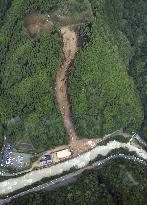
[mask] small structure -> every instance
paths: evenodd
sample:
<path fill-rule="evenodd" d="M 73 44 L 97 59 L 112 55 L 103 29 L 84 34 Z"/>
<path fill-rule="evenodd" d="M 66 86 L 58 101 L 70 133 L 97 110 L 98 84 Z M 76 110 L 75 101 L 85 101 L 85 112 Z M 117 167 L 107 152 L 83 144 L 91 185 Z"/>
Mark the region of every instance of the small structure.
<path fill-rule="evenodd" d="M 138 133 L 134 133 L 132 137 L 133 138 L 137 140 L 138 140 L 138 142 L 145 146 L 147 146 L 146 142 L 142 139 Z"/>
<path fill-rule="evenodd" d="M 69 158 L 67 157 L 71 156 L 71 151 L 69 149 L 66 149 L 59 151 L 56 153 L 58 158 L 60 159 Z"/>
<path fill-rule="evenodd" d="M 43 167 L 43 165 L 47 165 L 52 164 L 52 160 L 51 155 L 45 155 L 40 159 L 40 163 Z"/>

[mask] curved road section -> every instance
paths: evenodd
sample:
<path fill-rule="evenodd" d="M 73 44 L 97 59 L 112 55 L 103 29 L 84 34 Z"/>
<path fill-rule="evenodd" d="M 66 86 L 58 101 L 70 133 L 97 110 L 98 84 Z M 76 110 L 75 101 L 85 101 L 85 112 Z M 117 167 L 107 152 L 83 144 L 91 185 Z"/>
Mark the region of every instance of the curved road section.
<path fill-rule="evenodd" d="M 36 182 L 41 180 L 46 177 L 50 177 L 64 173 L 66 171 L 70 171 L 71 168 L 80 169 L 86 167 L 89 163 L 89 162 L 94 160 L 98 155 L 107 156 L 107 155 L 112 149 L 126 148 L 130 151 L 134 151 L 140 157 L 146 160 L 147 160 L 147 153 L 144 149 L 140 149 L 128 143 L 121 143 L 116 141 L 112 141 L 108 143 L 106 144 L 108 145 L 98 146 L 87 152 L 77 157 L 60 163 L 51 167 L 38 170 L 28 173 L 23 176 L 18 177 L 9 179 L 2 182 L 0 182 L 0 194 L 3 195 L 8 194 L 15 191 L 27 186 L 28 186 Z"/>
<path fill-rule="evenodd" d="M 37 192 L 47 188 L 48 190 L 52 190 L 58 187 L 59 187 L 70 184 L 75 179 L 74 177 L 81 174 L 83 171 L 95 168 L 95 167 L 104 165 L 106 163 L 111 160 L 122 158 L 123 159 L 131 160 L 147 167 L 147 165 L 146 161 L 140 159 L 134 156 L 122 154 L 115 154 L 117 155 L 112 155 L 102 160 L 96 162 L 91 165 L 81 169 L 58 178 L 40 185 L 22 192 L 13 196 L 9 197 L 5 199 L 0 200 L 0 205 L 2 205 L 8 203 L 12 200 L 30 193 Z"/>

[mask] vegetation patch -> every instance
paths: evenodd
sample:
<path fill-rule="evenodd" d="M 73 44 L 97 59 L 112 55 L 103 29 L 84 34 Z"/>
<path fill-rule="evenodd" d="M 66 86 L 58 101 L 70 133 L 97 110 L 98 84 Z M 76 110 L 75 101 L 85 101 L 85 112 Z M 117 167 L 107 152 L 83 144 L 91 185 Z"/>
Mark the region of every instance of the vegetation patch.
<path fill-rule="evenodd" d="M 114 136 L 105 140 L 101 141 L 103 142 L 98 143 L 99 146 L 104 146 L 102 145 L 106 146 L 107 144 L 108 143 L 112 141 L 117 141 L 121 143 L 128 143 L 129 142 L 129 138 L 124 138 L 124 136 L 118 135 L 116 136 Z"/>
<path fill-rule="evenodd" d="M 118 55 L 116 47 L 112 46 L 111 42 L 108 42 L 102 37 L 97 33 L 97 30 L 93 30 L 94 36 L 92 42 L 86 46 L 82 48 L 80 52 L 78 53 L 73 71 L 70 77 L 70 88 L 69 90 L 72 108 L 75 124 L 80 136 L 87 137 L 96 137 L 113 132 L 113 131 L 122 128 L 120 127 L 127 128 L 133 130 L 140 127 L 141 123 L 143 119 L 143 115 L 142 108 L 140 100 L 138 96 L 135 92 L 134 84 L 131 78 L 127 74 L 125 65 L 122 62 Z M 95 23 L 94 27 L 98 26 Z"/>
<path fill-rule="evenodd" d="M 58 21 L 63 25 L 79 24 L 89 20 L 93 15 L 91 7 L 91 5 L 88 0 L 70 0 L 66 1 L 64 0 L 58 4 L 58 9 L 52 12 L 51 11 L 51 16 L 55 16 L 58 17 Z"/>
<path fill-rule="evenodd" d="M 3 139 L 4 127 L 7 134 L 7 139 L 17 146 L 19 142 L 24 143 L 28 140 L 31 140 L 36 152 L 41 152 L 57 146 L 66 143 L 67 139 L 62 119 L 56 104 L 53 87 L 56 74 L 61 62 L 61 41 L 60 37 L 54 28 L 52 28 L 48 31 L 41 34 L 35 38 L 30 37 L 26 29 L 22 20 L 24 16 L 32 11 L 37 7 L 42 12 L 46 12 L 50 9 L 51 5 L 54 5 L 55 1 L 44 1 L 41 4 L 39 1 L 31 2 L 27 0 L 23 1 L 14 0 L 10 8 L 6 10 L 5 21 L 1 30 L 0 38 L 1 48 L 1 64 L 0 79 L 1 83 L 0 90 L 0 124 L 2 125 L 0 130 L 2 134 L 0 136 L 1 142 Z"/>
<path fill-rule="evenodd" d="M 98 4 L 92 0 L 92 6 L 95 16 L 91 27 L 87 26 L 83 31 L 83 36 L 86 35 L 91 37 L 90 43 L 82 47 L 78 53 L 73 70 L 70 77 L 70 85 L 69 92 L 75 124 L 79 135 L 85 137 L 100 137 L 122 127 L 130 131 L 134 131 L 140 129 L 142 123 L 144 118 L 143 107 L 135 84 L 132 78 L 128 74 L 127 70 L 128 70 L 130 60 L 132 59 L 133 51 L 131 44 L 126 35 L 117 27 L 114 28 L 111 21 L 111 24 L 105 16 L 108 11 L 103 7 L 104 1 L 100 1 Z"/>

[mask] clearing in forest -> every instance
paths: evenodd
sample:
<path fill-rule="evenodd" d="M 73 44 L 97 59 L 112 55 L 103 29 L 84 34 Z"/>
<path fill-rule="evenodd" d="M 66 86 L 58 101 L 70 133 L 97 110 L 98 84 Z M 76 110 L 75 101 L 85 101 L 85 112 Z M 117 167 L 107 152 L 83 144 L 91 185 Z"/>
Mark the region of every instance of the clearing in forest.
<path fill-rule="evenodd" d="M 39 33 L 47 31 L 51 28 L 53 24 L 52 22 L 48 20 L 48 18 L 47 14 L 33 13 L 29 15 L 24 18 L 24 24 L 25 26 L 28 30 L 31 36 L 32 37 L 36 37 Z"/>
<path fill-rule="evenodd" d="M 77 36 L 74 30 L 71 29 L 74 25 L 83 23 L 90 20 L 89 19 L 93 16 L 91 6 L 88 0 L 83 0 L 79 1 L 75 0 L 71 0 L 67 1 L 60 2 L 57 9 L 47 14 L 33 13 L 25 17 L 24 23 L 32 37 L 36 37 L 39 33 L 47 31 L 54 25 L 58 27 L 62 35 L 63 39 L 62 62 L 58 72 L 56 76 L 55 89 L 56 98 L 59 106 L 60 111 L 62 115 L 66 131 L 69 137 L 69 145 L 74 154 L 79 154 L 86 151 L 96 145 L 98 140 L 93 138 L 91 142 L 89 139 L 82 139 L 81 141 L 77 135 L 72 119 L 72 116 L 70 107 L 71 107 L 68 97 L 68 92 L 67 94 L 68 86 L 67 82 L 68 80 L 68 73 L 77 51 Z"/>
<path fill-rule="evenodd" d="M 70 28 L 68 27 L 65 27 L 61 28 L 61 33 L 63 36 L 63 40 L 64 44 L 63 49 L 63 58 L 62 63 L 56 77 L 56 81 L 55 90 L 56 96 L 61 113 L 63 118 L 65 127 L 68 134 L 70 138 L 70 141 L 75 141 L 77 138 L 76 132 L 74 126 L 72 122 L 70 108 L 70 104 L 68 100 L 67 91 L 67 73 L 70 67 L 71 62 L 74 58 L 77 50 L 77 37 L 74 31 L 70 30 Z"/>
<path fill-rule="evenodd" d="M 43 32 L 47 31 L 51 29 L 53 25 L 59 28 L 60 30 L 60 28 L 65 26 L 81 24 L 86 22 L 90 20 L 93 15 L 91 7 L 91 5 L 88 0 L 80 0 L 82 1 L 75 0 L 71 0 L 65 1 L 63 0 L 63 1 L 58 4 L 60 5 L 57 5 L 58 8 L 52 11 L 43 14 L 38 12 L 34 12 L 31 14 L 27 15 L 24 19 L 24 24 L 27 29 L 32 37 L 36 37 L 39 34 Z"/>
<path fill-rule="evenodd" d="M 99 139 L 90 139 L 92 140 L 86 139 L 81 139 L 80 141 L 79 137 L 76 132 L 72 119 L 72 115 L 70 107 L 70 103 L 68 99 L 68 95 L 67 91 L 68 86 L 67 82 L 68 78 L 67 72 L 68 73 L 71 66 L 71 64 L 75 57 L 77 50 L 77 36 L 74 30 L 72 30 L 68 27 L 62 27 L 61 29 L 61 33 L 63 37 L 63 54 L 62 63 L 56 77 L 55 89 L 56 97 L 59 107 L 61 113 L 64 121 L 64 125 L 66 130 L 69 137 L 69 144 L 70 148 L 74 155 L 77 155 L 87 151 L 95 146 L 101 140 Z"/>

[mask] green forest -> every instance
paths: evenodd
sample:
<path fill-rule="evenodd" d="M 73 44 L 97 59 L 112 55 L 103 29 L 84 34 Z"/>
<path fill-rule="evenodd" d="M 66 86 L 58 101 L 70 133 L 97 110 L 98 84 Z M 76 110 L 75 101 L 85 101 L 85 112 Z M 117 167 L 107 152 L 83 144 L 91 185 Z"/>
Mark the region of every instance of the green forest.
<path fill-rule="evenodd" d="M 60 205 L 90 205 L 88 204 L 95 205 L 131 205 L 129 204 L 138 205 L 142 205 L 146 204 L 147 184 L 147 177 L 146 168 L 142 166 L 138 165 L 133 162 L 122 160 L 117 160 L 110 162 L 106 165 L 98 168 L 94 170 L 86 171 L 80 176 L 76 177 L 76 182 L 66 187 L 57 188 L 56 190 L 48 191 L 44 191 L 37 193 L 30 194 L 26 196 L 23 196 L 23 201 L 21 197 L 16 200 L 14 200 L 10 203 L 13 205 L 21 204 L 22 205 Z"/>
<path fill-rule="evenodd" d="M 39 0 L 0 0 L 0 7 L 0 122 L 0 149 L 2 148 L 4 134 L 6 134 L 9 141 L 15 145 L 19 143 L 31 140 L 33 146 L 38 153 L 59 145 L 68 143 L 68 137 L 66 133 L 61 115 L 56 101 L 54 89 L 55 77 L 61 64 L 63 43 L 58 24 L 32 38 L 24 24 L 24 17 L 38 11 L 39 14 L 58 13 L 69 16 L 76 19 L 85 17 L 87 14 L 83 12 L 83 8 L 88 8 L 84 5 L 92 5 L 88 12 L 93 14 L 84 24 L 74 27 L 78 36 L 80 45 L 70 72 L 68 82 L 68 91 L 69 99 L 71 104 L 72 116 L 78 135 L 84 138 L 102 137 L 107 134 L 121 128 L 128 132 L 140 132 L 142 137 L 147 141 L 147 50 L 146 45 L 147 41 L 146 12 L 147 3 L 146 0 L 88 0 Z M 84 172 L 82 175 L 76 178 L 76 182 L 68 186 L 59 188 L 55 190 L 35 193 L 14 200 L 9 204 L 16 205 L 84 205 L 145 205 L 147 193 L 147 177 L 146 168 L 132 162 L 124 160 L 116 160 L 110 162 L 106 165 L 93 170 Z"/>
<path fill-rule="evenodd" d="M 146 129 L 146 98 L 147 81 L 146 58 L 146 39 L 145 12 L 146 4 L 145 0 L 138 1 L 136 0 L 89 0 L 93 13 L 93 17 L 85 23 L 76 27 L 77 33 L 84 42 L 78 51 L 69 79 L 69 96 L 72 110 L 73 118 L 78 134 L 83 137 L 100 137 L 117 129 L 123 128 L 128 131 L 140 131 L 145 139 L 147 135 Z M 35 11 L 45 13 L 52 11 L 57 11 L 62 13 L 62 9 L 64 1 L 56 0 L 2 0 L 0 7 L 1 11 L 0 30 L 0 37 L 1 51 L 0 60 L 1 64 L 0 75 L 0 144 L 2 147 L 3 134 L 5 130 L 9 139 L 13 143 L 24 141 L 30 138 L 38 153 L 48 148 L 67 143 L 67 138 L 62 119 L 56 101 L 54 91 L 54 82 L 56 74 L 61 62 L 62 39 L 55 25 L 47 31 L 42 33 L 36 37 L 32 38 L 24 25 L 23 19 L 27 15 Z M 69 7 L 72 12 L 77 6 L 80 10 L 87 1 L 81 0 L 70 7 L 70 1 L 66 2 L 67 8 Z M 64 6 L 64 15 L 69 14 Z"/>
<path fill-rule="evenodd" d="M 5 127 L 9 140 L 13 143 L 29 139 L 30 138 L 35 148 L 39 152 L 61 144 L 65 144 L 67 140 L 62 119 L 58 110 L 55 99 L 53 90 L 55 77 L 61 61 L 61 40 L 57 31 L 53 28 L 49 31 L 41 34 L 37 38 L 32 39 L 23 24 L 23 19 L 26 14 L 32 12 L 32 10 L 36 10 L 45 11 L 54 7 L 56 1 L 31 1 L 15 0 L 9 2 L 8 7 L 10 8 L 3 7 L 3 14 L 1 24 L 0 40 L 1 48 L 1 52 L 0 59 L 1 57 L 0 84 L 0 122 L 3 126 L 1 128 Z M 0 138 L 3 138 L 2 134 Z"/>
<path fill-rule="evenodd" d="M 70 88 L 69 90 L 74 118 L 75 123 L 80 136 L 87 137 L 100 136 L 113 131 L 122 127 L 123 128 L 129 131 L 139 131 L 141 127 L 145 138 L 147 134 L 144 121 L 146 117 L 146 106 L 147 98 L 146 93 L 147 85 L 146 52 L 145 44 L 146 42 L 146 37 L 145 12 L 146 4 L 144 0 L 140 1 L 111 0 L 99 1 L 91 0 L 94 15 L 94 19 L 88 28 L 81 28 L 83 37 L 87 36 L 88 43 L 79 50 L 70 78 Z"/>

